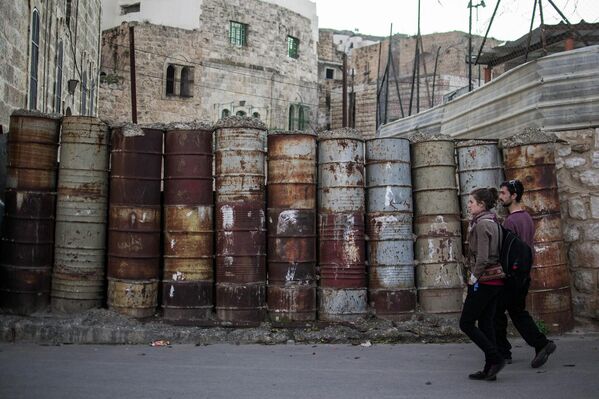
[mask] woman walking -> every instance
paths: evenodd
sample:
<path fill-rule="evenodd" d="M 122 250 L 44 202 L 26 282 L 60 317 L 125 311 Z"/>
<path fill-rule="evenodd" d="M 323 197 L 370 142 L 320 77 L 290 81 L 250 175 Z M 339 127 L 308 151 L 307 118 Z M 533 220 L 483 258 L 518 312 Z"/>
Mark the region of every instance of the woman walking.
<path fill-rule="evenodd" d="M 504 367 L 505 363 L 496 346 L 494 324 L 495 311 L 499 293 L 503 287 L 505 275 L 499 262 L 501 231 L 495 214 L 490 211 L 496 204 L 498 197 L 498 191 L 493 188 L 480 188 L 471 192 L 468 199 L 468 210 L 471 216 L 468 238 L 468 244 L 467 266 L 469 270 L 469 282 L 467 296 L 464 303 L 460 320 L 460 329 L 485 353 L 485 364 L 483 370 L 469 375 L 470 379 L 494 381 L 500 370 Z"/>

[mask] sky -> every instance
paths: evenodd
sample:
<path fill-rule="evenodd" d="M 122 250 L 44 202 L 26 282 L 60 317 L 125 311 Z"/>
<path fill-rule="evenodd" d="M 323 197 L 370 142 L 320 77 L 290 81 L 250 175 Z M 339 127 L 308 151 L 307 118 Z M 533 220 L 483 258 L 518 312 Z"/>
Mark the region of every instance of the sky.
<path fill-rule="evenodd" d="M 393 33 L 417 34 L 417 8 L 418 0 L 312 0 L 316 2 L 320 28 L 328 28 L 344 30 L 357 30 L 362 34 L 388 36 L 391 22 L 393 25 Z M 421 0 L 421 34 L 459 30 L 464 32 L 468 31 L 469 12 L 468 7 L 469 0 Z M 501 0 L 489 36 L 501 40 L 514 40 L 529 32 L 534 0 Z M 599 0 L 553 0 L 554 4 L 562 11 L 572 24 L 583 19 L 588 22 L 599 22 Z M 497 0 L 484 0 L 486 7 L 473 8 L 473 34 L 484 35 L 488 27 Z M 548 0 L 542 0 L 544 20 L 546 24 L 557 24 L 561 19 Z M 534 28 L 539 26 L 540 20 L 537 6 Z M 479 4 L 481 0 L 472 0 L 473 5 Z"/>

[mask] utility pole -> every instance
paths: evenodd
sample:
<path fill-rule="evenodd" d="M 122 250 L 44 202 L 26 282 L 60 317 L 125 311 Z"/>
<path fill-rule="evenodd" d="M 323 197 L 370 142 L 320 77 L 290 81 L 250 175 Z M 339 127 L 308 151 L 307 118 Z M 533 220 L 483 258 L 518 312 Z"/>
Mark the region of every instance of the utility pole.
<path fill-rule="evenodd" d="M 131 104 L 132 122 L 137 124 L 137 110 L 136 87 L 136 77 L 135 54 L 134 31 L 134 27 L 130 25 L 129 30 L 130 54 L 130 69 L 131 91 Z"/>
<path fill-rule="evenodd" d="M 388 54 L 386 72 L 387 76 L 385 92 L 385 112 L 384 123 L 386 124 L 388 121 L 388 104 L 389 82 L 389 64 L 392 63 L 392 23 L 390 27 L 390 32 L 388 46 Z"/>
<path fill-rule="evenodd" d="M 416 71 L 417 75 L 416 80 L 416 89 L 417 93 L 416 108 L 416 113 L 419 113 L 420 109 L 420 51 L 419 44 L 421 40 L 420 20 L 421 10 L 421 1 L 419 0 L 418 1 L 417 31 L 416 54 L 416 63 L 417 67 Z"/>
<path fill-rule="evenodd" d="M 342 93 L 342 127 L 347 127 L 347 53 L 344 52 L 343 57 L 343 72 L 342 77 L 343 75 L 342 86 L 343 84 Z"/>
<path fill-rule="evenodd" d="M 469 92 L 473 90 L 472 83 L 472 8 L 485 7 L 485 2 L 482 0 L 478 4 L 474 5 L 472 4 L 472 0 L 469 0 L 468 6 L 469 10 L 469 24 L 468 47 L 468 58 L 467 63 L 468 61 L 469 72 L 468 76 L 469 78 L 469 82 L 468 86 L 469 88 Z"/>

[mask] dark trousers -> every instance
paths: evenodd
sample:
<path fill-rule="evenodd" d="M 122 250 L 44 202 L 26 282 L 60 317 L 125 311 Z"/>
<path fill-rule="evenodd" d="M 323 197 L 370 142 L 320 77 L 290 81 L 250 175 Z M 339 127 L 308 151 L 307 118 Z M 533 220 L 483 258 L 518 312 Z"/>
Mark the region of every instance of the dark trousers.
<path fill-rule="evenodd" d="M 485 353 L 485 361 L 487 365 L 499 363 L 502 358 L 496 346 L 494 321 L 497 302 L 499 294 L 502 289 L 501 286 L 486 285 L 479 283 L 477 287 L 469 285 L 466 299 L 464 303 L 460 320 L 460 329 Z"/>
<path fill-rule="evenodd" d="M 511 349 L 512 347 L 507 338 L 507 320 L 506 311 L 508 312 L 512 321 L 514 326 L 528 345 L 534 347 L 537 352 L 545 346 L 548 342 L 547 338 L 544 334 L 540 332 L 535 322 L 525 308 L 526 304 L 526 298 L 530 283 L 530 279 L 524 286 L 518 289 L 507 286 L 499 295 L 495 319 L 495 327 L 497 344 L 499 351 L 504 358 L 511 358 Z"/>

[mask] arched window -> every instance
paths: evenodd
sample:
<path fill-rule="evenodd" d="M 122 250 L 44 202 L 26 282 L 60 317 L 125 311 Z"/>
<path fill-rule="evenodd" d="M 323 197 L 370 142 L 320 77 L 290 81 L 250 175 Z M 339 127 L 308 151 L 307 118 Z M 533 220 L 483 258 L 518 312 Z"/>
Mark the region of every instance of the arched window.
<path fill-rule="evenodd" d="M 192 74 L 192 72 L 189 67 L 183 67 L 181 71 L 180 90 L 180 95 L 183 97 L 190 97 L 192 96 L 191 92 L 191 88 L 193 83 Z"/>
<path fill-rule="evenodd" d="M 57 113 L 61 113 L 62 91 L 62 78 L 63 56 L 63 43 L 64 42 L 60 41 L 58 46 L 56 60 L 55 93 L 54 111 Z"/>
<path fill-rule="evenodd" d="M 305 119 L 304 108 L 303 106 L 299 106 L 298 119 L 298 130 L 304 130 L 305 128 Z"/>
<path fill-rule="evenodd" d="M 242 117 L 246 116 L 246 112 L 241 110 L 239 111 L 237 111 L 236 115 Z"/>
<path fill-rule="evenodd" d="M 90 62 L 88 70 L 88 75 L 90 80 L 89 101 L 89 105 L 88 114 L 89 116 L 93 115 L 94 111 L 95 95 L 95 90 L 96 80 L 93 79 L 92 70 L 92 65 Z"/>
<path fill-rule="evenodd" d="M 221 114 L 221 118 L 225 118 L 229 116 L 230 116 L 230 111 L 227 109 L 223 109 Z"/>
<path fill-rule="evenodd" d="M 166 75 L 166 95 L 174 95 L 175 75 L 175 69 L 173 65 L 169 65 L 167 68 Z"/>
<path fill-rule="evenodd" d="M 37 100 L 38 78 L 39 41 L 39 13 L 37 9 L 34 9 L 32 14 L 31 27 L 31 44 L 30 67 L 29 92 L 29 109 L 37 109 Z"/>
<path fill-rule="evenodd" d="M 289 110 L 289 123 L 288 130 L 294 130 L 295 126 L 295 109 L 294 105 L 290 105 Z"/>
<path fill-rule="evenodd" d="M 81 93 L 80 111 L 80 115 L 86 115 L 87 111 L 87 97 L 88 93 L 87 84 L 87 71 L 84 70 L 82 74 Z"/>
<path fill-rule="evenodd" d="M 254 112 L 253 115 L 254 118 L 260 119 L 260 114 L 258 112 Z"/>
<path fill-rule="evenodd" d="M 66 0 L 66 11 L 65 22 L 67 26 L 67 28 L 70 28 L 70 22 L 72 11 L 72 0 Z"/>

